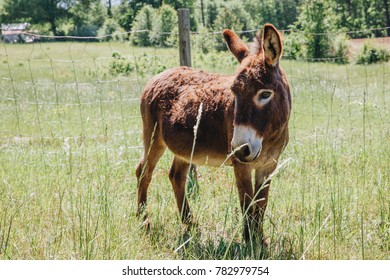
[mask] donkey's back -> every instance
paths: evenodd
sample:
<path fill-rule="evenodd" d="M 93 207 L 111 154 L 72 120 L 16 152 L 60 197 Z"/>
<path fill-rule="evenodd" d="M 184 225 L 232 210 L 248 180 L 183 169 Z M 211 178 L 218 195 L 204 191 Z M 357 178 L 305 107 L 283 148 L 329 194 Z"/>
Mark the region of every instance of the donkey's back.
<path fill-rule="evenodd" d="M 166 146 L 176 155 L 187 161 L 191 160 L 195 163 L 219 166 L 225 159 L 229 151 L 233 117 L 233 110 L 234 96 L 229 89 L 235 77 L 223 75 L 212 74 L 186 67 L 180 67 L 164 71 L 148 82 L 141 96 L 141 110 L 144 126 L 144 139 L 153 131 L 155 141 L 160 141 L 161 146 Z M 196 129 L 196 140 L 194 128 L 199 118 L 199 125 Z M 195 148 L 192 155 L 192 147 L 195 141 Z"/>

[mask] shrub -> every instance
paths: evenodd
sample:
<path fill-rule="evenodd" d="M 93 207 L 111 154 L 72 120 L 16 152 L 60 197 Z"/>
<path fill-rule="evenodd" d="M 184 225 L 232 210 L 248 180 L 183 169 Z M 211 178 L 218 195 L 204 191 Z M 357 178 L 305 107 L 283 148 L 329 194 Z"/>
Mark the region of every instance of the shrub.
<path fill-rule="evenodd" d="M 149 36 L 150 32 L 153 28 L 153 20 L 155 17 L 156 12 L 154 8 L 149 5 L 145 5 L 138 13 L 135 18 L 132 29 L 133 33 L 131 35 L 131 40 L 132 44 L 140 46 L 150 46 L 151 44 Z M 139 30 L 148 30 L 146 31 L 138 32 L 136 31 L 141 31 Z"/>
<path fill-rule="evenodd" d="M 306 45 L 305 38 L 298 33 L 294 32 L 287 34 L 284 35 L 283 42 L 283 57 L 289 59 L 295 59 L 293 60 L 306 58 Z"/>
<path fill-rule="evenodd" d="M 175 10 L 169 5 L 164 4 L 157 10 L 157 15 L 154 19 L 152 26 L 152 32 L 150 35 L 150 40 L 153 45 L 157 45 L 163 47 L 167 47 L 171 46 L 175 44 L 175 36 L 177 39 L 177 35 L 178 29 L 177 27 L 178 23 L 178 17 Z"/>
<path fill-rule="evenodd" d="M 344 34 L 341 34 L 336 36 L 333 40 L 332 45 L 332 52 L 331 56 L 335 58 L 334 62 L 341 64 L 347 64 L 349 60 L 349 40 L 348 36 Z"/>
<path fill-rule="evenodd" d="M 236 31 L 248 30 L 253 29 L 255 25 L 248 12 L 244 8 L 240 2 L 223 2 L 221 7 L 218 10 L 218 14 L 215 20 L 213 29 L 216 30 L 221 31 L 226 28 Z M 218 51 L 226 51 L 227 47 L 222 35 L 220 33 L 213 37 L 215 41 L 214 46 Z M 251 33 L 239 34 L 242 39 L 251 41 L 253 37 Z"/>
<path fill-rule="evenodd" d="M 370 43 L 365 43 L 361 51 L 358 55 L 356 61 L 357 64 L 370 64 L 382 62 L 388 62 L 390 59 L 390 53 L 387 49 L 381 48 L 377 46 L 369 44 Z"/>
<path fill-rule="evenodd" d="M 197 34 L 192 36 L 192 40 L 191 45 L 192 43 L 195 52 L 206 54 L 213 50 L 213 35 L 205 26 L 201 25 L 200 25 L 198 29 L 198 30 Z"/>
<path fill-rule="evenodd" d="M 122 74 L 127 75 L 134 71 L 136 69 L 134 63 L 122 57 L 119 53 L 115 52 L 112 55 L 113 59 L 109 65 L 109 71 L 111 75 L 118 75 Z"/>
<path fill-rule="evenodd" d="M 104 23 L 104 24 L 98 31 L 98 37 L 107 36 L 100 39 L 100 40 L 104 41 L 108 41 L 112 40 L 117 41 L 123 41 L 124 35 L 121 35 L 121 33 L 125 33 L 125 30 L 122 28 L 120 26 L 117 22 L 112 19 L 107 19 Z"/>
<path fill-rule="evenodd" d="M 129 59 L 124 57 L 120 54 L 115 51 L 112 55 L 113 59 L 109 65 L 109 73 L 114 76 L 123 75 L 129 75 L 136 72 L 140 77 L 144 77 L 148 74 L 155 75 L 165 70 L 169 67 L 175 66 L 166 61 L 163 61 L 155 56 L 152 56 L 145 53 L 133 59 Z"/>
<path fill-rule="evenodd" d="M 90 24 L 84 24 L 86 25 L 76 26 L 75 26 L 73 30 L 69 32 L 70 37 L 71 36 L 88 37 L 96 37 L 99 29 L 99 26 Z"/>

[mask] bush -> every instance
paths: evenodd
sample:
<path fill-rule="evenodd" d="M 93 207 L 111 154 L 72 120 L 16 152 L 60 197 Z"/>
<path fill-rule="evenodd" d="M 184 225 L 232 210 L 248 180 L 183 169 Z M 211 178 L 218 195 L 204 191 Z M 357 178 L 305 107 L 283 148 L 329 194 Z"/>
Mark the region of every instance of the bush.
<path fill-rule="evenodd" d="M 248 30 L 253 29 L 255 25 L 248 12 L 244 8 L 240 2 L 223 2 L 222 6 L 218 10 L 218 14 L 215 20 L 213 28 L 215 30 L 221 31 L 226 28 L 236 31 Z M 219 51 L 226 51 L 227 47 L 222 35 L 218 33 L 214 38 L 215 42 L 214 47 Z M 253 37 L 251 33 L 239 34 L 242 39 L 251 41 Z"/>
<path fill-rule="evenodd" d="M 283 57 L 289 59 L 294 59 L 294 60 L 306 58 L 306 43 L 305 39 L 300 33 L 292 32 L 293 33 L 286 34 L 284 35 L 283 42 Z"/>
<path fill-rule="evenodd" d="M 131 37 L 130 36 L 132 44 L 139 46 L 150 46 L 151 44 L 149 36 L 150 32 L 153 28 L 153 20 L 155 17 L 156 12 L 154 8 L 149 5 L 145 5 L 138 13 L 135 18 L 133 25 Z M 139 30 L 148 30 L 146 31 L 138 32 L 136 31 L 141 31 Z"/>
<path fill-rule="evenodd" d="M 117 22 L 110 18 L 105 21 L 103 25 L 98 31 L 98 36 L 103 38 L 99 39 L 103 41 L 108 41 L 112 40 L 117 41 L 122 41 L 125 36 L 120 33 L 125 33 L 125 30 L 122 28 L 120 26 Z"/>
<path fill-rule="evenodd" d="M 316 59 L 309 54 L 308 53 L 308 46 L 310 43 L 310 39 L 301 32 L 292 32 L 283 36 L 283 56 L 288 59 L 292 59 L 296 60 L 303 59 Z M 341 34 L 334 37 L 327 36 L 328 43 L 329 46 L 327 50 L 322 53 L 320 58 L 328 58 L 334 60 L 335 63 L 344 64 L 348 63 L 349 57 L 349 39 L 345 34 Z"/>
<path fill-rule="evenodd" d="M 349 37 L 343 34 L 340 34 L 335 37 L 332 43 L 332 51 L 331 56 L 334 57 L 336 63 L 343 64 L 347 64 L 349 60 Z"/>
<path fill-rule="evenodd" d="M 144 78 L 147 74 L 151 75 L 155 75 L 165 70 L 175 66 L 166 61 L 162 61 L 155 56 L 152 56 L 144 53 L 144 54 L 133 59 L 129 59 L 124 57 L 120 54 L 115 51 L 112 55 L 113 59 L 109 65 L 109 72 L 112 76 L 116 76 L 123 75 L 127 76 L 133 73 L 138 73 L 136 74 Z"/>
<path fill-rule="evenodd" d="M 390 53 L 387 49 L 381 48 L 377 46 L 369 44 L 370 43 L 365 43 L 361 51 L 358 55 L 356 61 L 357 64 L 370 64 L 382 62 L 388 62 L 390 59 Z"/>
<path fill-rule="evenodd" d="M 90 24 L 84 24 L 86 25 L 76 26 L 75 26 L 73 30 L 69 32 L 70 37 L 71 36 L 86 37 L 96 37 L 99 29 L 99 26 Z"/>
<path fill-rule="evenodd" d="M 134 71 L 136 68 L 134 63 L 122 57 L 119 53 L 115 52 L 112 55 L 113 59 L 109 66 L 109 70 L 110 74 L 116 76 L 116 75 L 120 75 L 122 74 L 127 75 Z"/>
<path fill-rule="evenodd" d="M 169 5 L 164 4 L 157 10 L 157 15 L 154 19 L 152 26 L 153 26 L 152 32 L 150 35 L 150 40 L 152 44 L 162 47 L 169 47 L 175 44 L 175 40 L 177 43 L 177 36 L 178 28 L 177 29 L 178 21 L 178 17 L 176 11 Z"/>
<path fill-rule="evenodd" d="M 191 43 L 194 49 L 195 53 L 201 53 L 206 54 L 213 50 L 213 37 L 216 36 L 212 34 L 205 26 L 201 25 L 200 25 L 198 29 L 197 35 L 193 35 L 191 39 L 192 39 Z"/>

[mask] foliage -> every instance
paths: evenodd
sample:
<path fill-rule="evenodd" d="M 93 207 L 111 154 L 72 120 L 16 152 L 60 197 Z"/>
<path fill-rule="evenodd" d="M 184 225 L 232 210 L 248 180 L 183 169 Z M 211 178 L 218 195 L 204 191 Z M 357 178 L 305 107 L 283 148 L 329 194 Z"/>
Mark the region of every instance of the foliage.
<path fill-rule="evenodd" d="M 109 65 L 109 71 L 110 75 L 114 76 L 118 76 L 122 75 L 127 76 L 135 72 L 139 76 L 144 77 L 148 74 L 151 75 L 155 75 L 167 69 L 167 64 L 159 60 L 152 56 L 145 53 L 136 59 L 133 57 L 125 57 L 121 55 L 121 54 L 117 52 L 113 52 L 112 56 L 113 58 Z"/>
<path fill-rule="evenodd" d="M 301 59 L 306 58 L 306 41 L 302 33 L 298 32 L 289 32 L 284 35 L 283 40 L 283 56 L 284 58 L 293 59 Z"/>
<path fill-rule="evenodd" d="M 249 30 L 254 28 L 254 23 L 251 18 L 250 15 L 239 2 L 227 2 L 222 4 L 220 8 L 216 19 L 214 23 L 214 29 L 221 31 L 226 28 L 231 29 L 235 31 Z M 227 50 L 227 46 L 221 35 L 214 38 L 216 39 L 215 46 L 217 50 Z M 246 33 L 241 35 L 247 39 L 251 39 L 251 33 Z"/>
<path fill-rule="evenodd" d="M 312 1 L 307 1 L 304 5 L 304 9 L 300 15 L 296 24 L 297 29 L 301 29 L 304 33 L 306 41 L 306 45 L 307 49 L 306 55 L 308 59 L 326 58 L 330 56 L 331 48 L 331 39 L 329 35 L 330 32 L 335 31 L 335 26 L 331 24 L 334 22 L 329 15 L 330 5 L 320 0 L 314 0 Z"/>
<path fill-rule="evenodd" d="M 53 35 L 57 35 L 57 27 L 60 21 L 62 21 L 70 17 L 69 7 L 74 6 L 73 1 L 69 0 L 65 1 L 59 0 L 55 0 L 51 1 L 47 0 L 21 0 L 17 1 L 11 0 L 4 0 L 2 20 L 5 22 L 13 22 L 18 21 L 20 22 L 27 21 L 33 24 L 49 23 Z M 64 5 L 60 5 L 63 1 Z"/>
<path fill-rule="evenodd" d="M 259 1 L 247 0 L 242 1 L 246 11 L 250 12 L 250 17 L 255 21 L 257 28 L 265 23 L 270 23 L 274 24 L 277 28 L 282 29 L 287 29 L 290 25 L 294 23 L 298 17 L 299 13 L 299 8 L 303 0 L 285 0 L 281 1 L 275 0 L 267 0 Z"/>
<path fill-rule="evenodd" d="M 67 22 L 71 21 L 78 22 L 84 18 L 82 15 L 86 10 L 88 15 L 92 15 L 96 14 L 96 10 L 93 8 L 101 5 L 99 0 L 85 0 L 81 1 L 69 0 L 20 0 L 16 1 L 12 0 L 4 0 L 1 18 L 5 22 L 15 22 L 26 21 L 35 24 L 49 24 L 52 35 L 60 35 L 61 29 Z M 87 28 L 76 24 L 77 28 L 83 29 L 82 33 L 86 30 L 98 30 L 94 27 L 91 27 L 97 24 L 91 23 L 87 23 Z M 100 22 L 104 23 L 104 17 Z"/>
<path fill-rule="evenodd" d="M 169 5 L 163 4 L 157 11 L 156 15 L 153 20 L 152 28 L 152 32 L 150 34 L 150 40 L 152 44 L 157 46 L 164 47 L 172 46 L 174 43 L 174 37 L 178 37 L 175 33 L 175 28 L 177 34 L 178 17 L 175 10 Z"/>
<path fill-rule="evenodd" d="M 148 5 L 145 5 L 136 16 L 132 30 L 131 39 L 131 41 L 134 45 L 139 46 L 150 46 L 151 42 L 149 36 L 150 32 L 153 28 L 153 21 L 155 17 L 156 12 L 154 8 Z M 139 31 L 143 31 L 143 32 L 137 32 Z M 146 30 L 148 32 L 144 32 Z"/>
<path fill-rule="evenodd" d="M 384 62 L 388 62 L 390 59 L 390 53 L 387 49 L 381 48 L 377 46 L 369 44 L 370 43 L 365 43 L 361 51 L 358 55 L 356 59 L 356 63 L 359 64 L 370 64 Z"/>
<path fill-rule="evenodd" d="M 163 0 L 163 5 L 168 5 L 172 7 L 175 11 L 179 9 L 180 8 L 185 8 L 189 9 L 190 15 L 190 27 L 191 31 L 196 31 L 198 28 L 198 22 L 196 18 L 196 15 L 197 11 L 195 11 L 195 4 L 196 0 Z"/>
<path fill-rule="evenodd" d="M 106 13 L 100 1 L 95 1 L 87 5 L 78 5 L 71 8 L 73 29 L 70 30 L 69 35 L 78 36 L 84 36 L 82 37 L 89 36 L 94 37 L 98 35 L 98 30 L 103 26 L 106 17 Z"/>
<path fill-rule="evenodd" d="M 343 34 L 338 34 L 332 41 L 332 49 L 331 53 L 333 58 L 335 62 L 340 64 L 344 64 L 348 63 L 349 59 L 349 38 L 347 35 Z"/>
<path fill-rule="evenodd" d="M 202 25 L 198 26 L 198 30 L 197 34 L 192 36 L 191 41 L 191 47 L 196 51 L 194 52 L 199 52 L 205 54 L 206 54 L 213 50 L 213 34 L 210 33 L 209 29 Z"/>
<path fill-rule="evenodd" d="M 371 1 L 359 0 L 341 0 L 335 1 L 335 11 L 339 16 L 336 23 L 338 28 L 344 28 L 351 31 L 357 31 L 350 34 L 352 38 L 356 38 L 376 36 L 386 36 L 386 30 L 379 30 L 386 26 L 390 26 L 390 13 L 389 15 L 390 3 L 388 0 L 375 0 Z M 390 36 L 390 29 L 387 30 L 387 35 Z M 374 29 L 376 28 L 380 28 L 376 30 L 366 30 L 369 29 Z"/>
<path fill-rule="evenodd" d="M 338 63 L 348 63 L 348 58 L 349 38 L 342 33 L 336 33 L 337 28 L 336 24 L 338 16 L 331 13 L 335 6 L 330 2 L 326 2 L 319 0 L 314 0 L 312 1 L 307 1 L 303 4 L 301 13 L 296 23 L 291 26 L 291 32 L 287 34 L 284 43 L 284 52 L 287 57 L 293 59 L 306 59 L 310 61 L 313 61 L 325 59 L 331 59 Z"/>
<path fill-rule="evenodd" d="M 113 8 L 113 18 L 115 18 L 118 23 L 124 30 L 129 31 L 131 30 L 133 25 L 135 22 L 135 11 L 128 7 L 128 1 L 121 1 L 119 5 Z"/>
<path fill-rule="evenodd" d="M 169 5 L 176 10 L 180 8 L 190 8 L 191 31 L 197 31 L 200 25 L 204 26 L 211 30 L 216 31 L 226 27 L 246 30 L 260 27 L 267 22 L 273 23 L 278 29 L 289 29 L 292 25 L 297 27 L 297 30 L 316 30 L 339 31 L 344 30 L 355 31 L 348 35 L 353 38 L 390 35 L 390 29 L 385 29 L 386 26 L 390 26 L 390 0 L 331 0 L 327 1 L 313 0 L 264 0 L 260 1 L 244 0 L 138 0 L 105 1 L 93 0 L 3 0 L 0 15 L 1 22 L 6 23 L 26 22 L 43 27 L 47 26 L 53 35 L 84 35 L 93 36 L 103 25 L 106 19 L 110 18 L 116 22 L 127 32 L 135 28 L 137 16 L 146 5 L 158 9 L 165 5 Z M 313 38 L 314 45 L 307 45 L 307 57 L 315 56 L 312 51 L 322 53 L 332 48 L 330 43 L 326 47 L 326 37 L 323 41 Z"/>
<path fill-rule="evenodd" d="M 105 37 L 100 40 L 104 41 L 108 41 L 112 40 L 117 41 L 123 41 L 125 37 L 125 30 L 114 20 L 110 18 L 107 18 L 103 26 L 99 29 L 98 34 L 99 37 Z"/>
<path fill-rule="evenodd" d="M 180 247 L 188 238 L 181 223 L 168 175 L 172 157 L 168 152 L 159 163 L 149 190 L 148 218 L 152 224 L 148 233 L 141 227 L 142 221 L 136 218 L 137 184 L 134 168 L 142 153 L 142 123 L 139 107 L 140 92 L 160 62 L 162 68 L 177 64 L 176 51 L 163 48 L 140 48 L 114 42 L 90 43 L 62 43 L 7 45 L 7 57 L 1 47 L 0 80 L 0 131 L 0 259 L 234 259 L 257 259 L 259 252 L 241 241 L 242 219 L 232 167 L 211 168 L 199 166 L 199 195 L 191 205 L 198 226 L 185 246 Z M 290 141 L 280 160 L 291 159 L 273 178 L 264 224 L 265 235 L 271 238 L 268 259 L 377 259 L 388 260 L 390 247 L 390 194 L 389 127 L 386 120 L 390 119 L 390 84 L 388 80 L 389 65 L 340 65 L 281 60 L 291 86 L 293 108 L 290 123 Z M 228 63 L 236 60 L 231 54 L 208 52 L 204 60 L 196 59 L 196 67 L 226 74 L 234 73 L 236 66 Z M 113 49 L 123 57 L 138 64 L 141 71 L 147 71 L 144 78 L 135 70 L 125 77 L 105 77 L 109 63 L 105 58 L 112 55 Z"/>
<path fill-rule="evenodd" d="M 127 75 L 134 71 L 135 70 L 135 66 L 134 62 L 124 58 L 120 53 L 116 52 L 115 51 L 112 55 L 113 59 L 109 65 L 109 70 L 110 74 L 115 76 L 120 74 L 123 75 Z"/>
<path fill-rule="evenodd" d="M 118 22 L 121 26 L 123 28 L 127 31 L 129 31 L 133 29 L 136 22 L 136 18 L 138 14 L 139 14 L 143 7 L 148 6 L 155 8 L 161 7 L 162 1 L 160 0 L 134 0 L 130 1 L 126 0 L 121 0 L 119 5 L 114 9 L 114 17 Z"/>
<path fill-rule="evenodd" d="M 348 63 L 348 37 L 370 37 L 390 35 L 390 29 L 383 28 L 390 25 L 390 0 L 331 0 L 327 1 L 317 0 L 265 0 L 261 1 L 243 0 L 131 0 L 112 1 L 90 0 L 3 0 L 0 9 L 0 18 L 3 23 L 13 23 L 26 21 L 32 24 L 31 29 L 46 35 L 69 35 L 90 37 L 112 35 L 104 38 L 118 40 L 129 39 L 133 45 L 147 47 L 153 46 L 166 47 L 176 46 L 178 42 L 177 8 L 190 8 L 191 29 L 205 37 L 201 40 L 195 40 L 192 44 L 206 54 L 213 49 L 223 51 L 228 48 L 219 32 L 225 28 L 247 32 L 238 33 L 244 41 L 252 41 L 255 31 L 267 22 L 273 23 L 280 30 L 287 30 L 284 41 L 284 54 L 286 58 L 314 61 L 320 59 L 333 60 L 338 63 Z M 131 36 L 118 36 L 118 33 L 133 30 Z M 349 31 L 347 36 L 341 33 Z"/>

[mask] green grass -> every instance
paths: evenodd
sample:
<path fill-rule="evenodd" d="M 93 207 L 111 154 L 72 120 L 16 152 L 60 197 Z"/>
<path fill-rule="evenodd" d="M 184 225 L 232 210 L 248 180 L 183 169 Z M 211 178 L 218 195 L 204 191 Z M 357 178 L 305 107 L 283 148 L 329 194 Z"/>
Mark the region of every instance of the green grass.
<path fill-rule="evenodd" d="M 137 190 L 135 168 L 141 154 L 141 122 L 138 106 L 138 97 L 146 81 L 160 70 L 177 65 L 177 51 L 172 49 L 141 49 L 118 43 L 40 43 L 32 45 L 0 45 L 0 259 L 250 259 L 259 257 L 259 250 L 253 251 L 241 241 L 242 219 L 232 169 L 228 167 L 215 168 L 199 167 L 199 194 L 191 197 L 190 203 L 199 226 L 191 235 L 191 240 L 179 250 L 174 251 L 189 238 L 180 221 L 168 175 L 172 156 L 168 151 L 160 160 L 150 187 L 148 210 L 151 221 L 150 234 L 145 232 L 135 215 Z M 293 111 L 290 122 L 290 142 L 280 161 L 290 160 L 273 179 L 265 221 L 265 233 L 272 240 L 267 259 L 389 259 L 390 243 L 390 91 L 388 64 L 365 66 L 285 61 L 281 62 L 290 80 L 293 97 Z M 230 54 L 200 56 L 193 50 L 193 63 L 195 67 L 217 72 L 232 73 L 237 65 Z M 118 52 L 129 61 L 136 62 L 137 70 L 126 76 L 112 76 L 109 70 L 113 52 Z"/>

